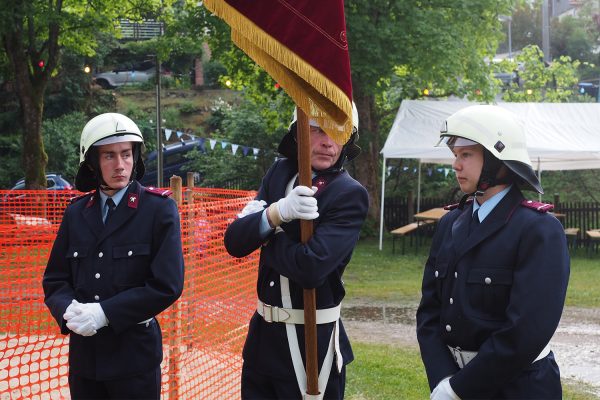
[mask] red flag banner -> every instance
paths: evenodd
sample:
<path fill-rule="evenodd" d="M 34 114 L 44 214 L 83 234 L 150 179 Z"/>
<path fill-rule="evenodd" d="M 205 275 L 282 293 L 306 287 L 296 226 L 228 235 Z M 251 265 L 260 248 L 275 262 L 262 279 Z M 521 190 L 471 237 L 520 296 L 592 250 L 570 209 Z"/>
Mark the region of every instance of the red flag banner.
<path fill-rule="evenodd" d="M 352 90 L 349 55 L 347 42 L 343 0 L 252 0 L 205 0 L 204 4 L 212 12 L 226 21 L 232 30 L 231 34 L 233 42 L 269 73 L 272 78 L 281 85 L 299 107 L 320 125 L 337 143 L 344 144 L 349 138 L 352 131 Z"/>

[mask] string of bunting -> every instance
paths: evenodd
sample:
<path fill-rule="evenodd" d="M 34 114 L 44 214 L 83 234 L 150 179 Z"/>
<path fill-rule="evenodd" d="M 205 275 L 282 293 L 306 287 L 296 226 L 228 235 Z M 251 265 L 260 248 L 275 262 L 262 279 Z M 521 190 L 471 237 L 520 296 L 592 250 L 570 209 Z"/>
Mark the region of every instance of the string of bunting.
<path fill-rule="evenodd" d="M 216 139 L 199 137 L 191 133 L 164 128 L 164 132 L 166 141 L 170 140 L 174 133 L 178 139 L 182 140 L 182 136 L 186 134 L 190 139 L 199 141 L 201 148 L 207 150 L 206 141 L 212 151 L 218 143 L 222 149 L 226 149 L 229 145 L 234 156 L 240 148 L 243 156 L 247 156 L 250 154 L 256 158 L 258 154 L 267 152 L 268 151 L 259 148 L 232 143 L 228 141 L 220 140 Z"/>

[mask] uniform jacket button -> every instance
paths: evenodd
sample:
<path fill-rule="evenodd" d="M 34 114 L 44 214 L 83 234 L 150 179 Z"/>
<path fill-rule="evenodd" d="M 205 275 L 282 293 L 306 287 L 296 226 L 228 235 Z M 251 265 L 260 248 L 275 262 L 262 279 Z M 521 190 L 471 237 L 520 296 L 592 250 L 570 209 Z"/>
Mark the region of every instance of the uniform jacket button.
<path fill-rule="evenodd" d="M 134 253 L 131 251 L 132 250 L 128 251 L 128 256 L 130 256 Z"/>
<path fill-rule="evenodd" d="M 78 257 L 78 253 L 76 250 L 73 254 L 73 257 Z"/>
<path fill-rule="evenodd" d="M 445 328 L 447 332 L 451 332 L 452 328 L 451 325 L 447 324 Z"/>
<path fill-rule="evenodd" d="M 490 279 L 492 278 L 486 277 L 484 280 L 485 283 L 489 285 L 490 283 L 491 285 L 492 280 Z"/>
<path fill-rule="evenodd" d="M 272 287 L 274 286 L 274 281 L 270 281 L 269 286 Z"/>
<path fill-rule="evenodd" d="M 98 257 L 101 258 L 103 257 L 103 252 L 99 252 Z"/>
<path fill-rule="evenodd" d="M 98 295 L 95 295 L 94 298 L 97 302 L 100 298 Z"/>
<path fill-rule="evenodd" d="M 456 271 L 454 273 L 454 277 L 457 278 L 457 274 L 458 275 Z"/>
<path fill-rule="evenodd" d="M 439 276 L 439 272 L 436 270 L 434 274 L 436 278 Z"/>
<path fill-rule="evenodd" d="M 101 275 L 99 274 L 101 273 L 96 273 L 95 276 L 96 279 L 99 279 Z"/>
<path fill-rule="evenodd" d="M 449 301 L 452 306 L 453 303 L 453 298 L 450 298 Z"/>

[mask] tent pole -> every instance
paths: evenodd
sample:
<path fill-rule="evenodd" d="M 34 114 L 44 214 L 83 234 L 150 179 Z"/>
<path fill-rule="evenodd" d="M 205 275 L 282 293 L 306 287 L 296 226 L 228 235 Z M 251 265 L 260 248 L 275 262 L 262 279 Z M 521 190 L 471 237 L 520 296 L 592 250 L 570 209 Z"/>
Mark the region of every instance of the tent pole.
<path fill-rule="evenodd" d="M 418 176 L 417 195 L 417 213 L 421 212 L 420 211 L 421 193 L 421 161 L 419 158 L 418 165 Z"/>
<path fill-rule="evenodd" d="M 539 156 L 538 158 L 538 180 L 541 187 L 541 172 L 542 174 L 541 165 L 541 161 Z M 540 203 L 542 200 L 542 194 L 539 194 L 538 192 L 538 199 Z"/>
<path fill-rule="evenodd" d="M 381 191 L 380 212 L 380 222 L 379 245 L 379 250 L 382 251 L 383 233 L 384 208 L 385 179 L 386 165 L 386 159 L 384 155 L 383 160 L 381 186 L 382 187 Z"/>

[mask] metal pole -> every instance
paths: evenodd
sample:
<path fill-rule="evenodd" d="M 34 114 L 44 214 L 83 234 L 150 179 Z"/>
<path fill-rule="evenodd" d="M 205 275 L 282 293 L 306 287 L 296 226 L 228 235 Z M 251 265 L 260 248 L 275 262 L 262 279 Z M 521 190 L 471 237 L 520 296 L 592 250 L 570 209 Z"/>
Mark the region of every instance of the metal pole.
<path fill-rule="evenodd" d="M 384 207 L 385 182 L 386 174 L 386 160 L 387 160 L 384 155 L 383 159 L 382 174 L 382 180 L 381 199 L 380 222 L 379 246 L 379 250 L 382 250 L 383 235 Z"/>
<path fill-rule="evenodd" d="M 542 50 L 544 54 L 544 61 L 548 63 L 551 61 L 550 48 L 549 25 L 549 11 L 548 0 L 543 0 L 542 9 Z"/>
<path fill-rule="evenodd" d="M 156 55 L 156 123 L 157 145 L 157 187 L 163 187 L 164 183 L 163 174 L 163 138 L 161 126 L 161 114 L 160 110 L 161 106 L 160 99 L 161 93 L 160 89 L 161 85 L 161 69 L 158 55 Z"/>
<path fill-rule="evenodd" d="M 509 60 L 512 61 L 512 38 L 511 29 L 512 21 L 512 17 L 509 16 L 508 21 L 508 52 Z"/>

